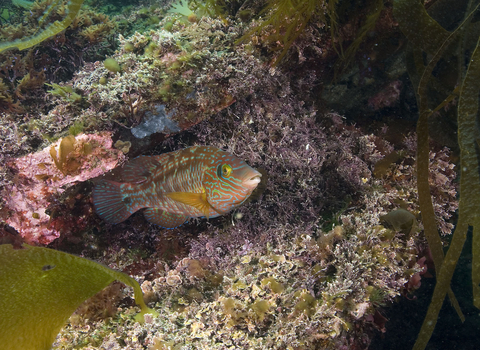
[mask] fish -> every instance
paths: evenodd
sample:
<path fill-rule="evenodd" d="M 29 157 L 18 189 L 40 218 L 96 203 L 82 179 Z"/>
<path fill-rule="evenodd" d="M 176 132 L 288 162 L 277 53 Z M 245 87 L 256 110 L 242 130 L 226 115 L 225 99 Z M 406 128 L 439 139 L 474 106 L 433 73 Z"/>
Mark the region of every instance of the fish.
<path fill-rule="evenodd" d="M 125 221 L 134 213 L 142 209 L 147 221 L 165 228 L 176 228 L 192 218 L 206 217 L 211 218 L 226 214 L 245 202 L 261 181 L 262 174 L 234 155 L 213 146 L 194 146 L 155 156 L 140 156 L 127 163 L 120 173 L 122 182 L 102 179 L 97 182 L 92 192 L 93 206 L 98 216 L 108 223 L 115 224 Z"/>

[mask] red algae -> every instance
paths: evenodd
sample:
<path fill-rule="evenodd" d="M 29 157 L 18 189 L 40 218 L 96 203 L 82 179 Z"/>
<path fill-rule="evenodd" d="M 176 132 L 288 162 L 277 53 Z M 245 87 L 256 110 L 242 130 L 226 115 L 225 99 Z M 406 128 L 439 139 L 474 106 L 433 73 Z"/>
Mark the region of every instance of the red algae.
<path fill-rule="evenodd" d="M 61 194 L 68 188 L 73 185 L 99 176 L 121 164 L 125 159 L 125 155 L 119 150 L 113 148 L 110 131 L 87 135 L 83 134 L 76 137 L 74 147 L 68 154 L 65 161 L 67 168 L 62 171 L 58 168 L 58 163 L 51 157 L 51 149 L 57 149 L 62 141 L 60 140 L 38 152 L 10 160 L 8 165 L 16 174 L 16 181 L 7 188 L 5 202 L 10 214 L 5 222 L 16 229 L 27 242 L 46 245 L 60 236 L 60 227 L 56 227 L 55 222 L 46 212 L 49 206 L 57 202 Z M 69 169 L 68 164 L 75 164 Z M 72 230 L 76 228 L 72 226 Z"/>

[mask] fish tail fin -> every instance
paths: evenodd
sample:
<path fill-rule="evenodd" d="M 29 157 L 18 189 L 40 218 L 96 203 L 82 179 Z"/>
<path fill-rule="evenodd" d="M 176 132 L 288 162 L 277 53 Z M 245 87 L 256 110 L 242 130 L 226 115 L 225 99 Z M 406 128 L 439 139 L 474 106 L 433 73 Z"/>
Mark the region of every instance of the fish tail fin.
<path fill-rule="evenodd" d="M 96 213 L 104 220 L 112 224 L 116 224 L 126 220 L 129 217 L 135 212 L 130 206 L 131 200 L 129 196 L 125 194 L 121 186 L 123 184 L 113 181 L 103 180 L 96 184 L 92 193 L 93 203 Z"/>

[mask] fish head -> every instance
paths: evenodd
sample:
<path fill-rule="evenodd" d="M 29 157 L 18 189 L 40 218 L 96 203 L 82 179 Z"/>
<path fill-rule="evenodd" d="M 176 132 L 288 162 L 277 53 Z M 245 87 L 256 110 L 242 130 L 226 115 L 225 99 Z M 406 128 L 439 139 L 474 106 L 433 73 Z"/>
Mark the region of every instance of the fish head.
<path fill-rule="evenodd" d="M 219 154 L 207 169 L 204 178 L 204 186 L 208 203 L 220 214 L 226 213 L 238 206 L 246 200 L 261 181 L 261 173 L 251 167 L 240 159 L 224 151 L 219 151 Z"/>

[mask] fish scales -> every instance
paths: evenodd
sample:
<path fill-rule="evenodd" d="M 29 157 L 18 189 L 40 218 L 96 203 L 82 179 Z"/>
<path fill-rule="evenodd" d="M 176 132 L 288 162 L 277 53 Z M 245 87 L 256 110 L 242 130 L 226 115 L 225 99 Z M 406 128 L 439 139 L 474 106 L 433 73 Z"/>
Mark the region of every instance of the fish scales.
<path fill-rule="evenodd" d="M 97 183 L 93 191 L 93 201 L 96 212 L 101 218 L 110 223 L 118 223 L 125 220 L 136 211 L 145 208 L 144 214 L 147 220 L 154 223 L 167 228 L 172 228 L 180 225 L 190 218 L 201 217 L 214 217 L 225 214 L 243 203 L 250 195 L 260 182 L 261 174 L 233 155 L 217 148 L 209 146 L 195 146 L 157 156 L 142 156 L 133 160 L 125 166 L 121 177 L 124 182 L 102 180 Z"/>

